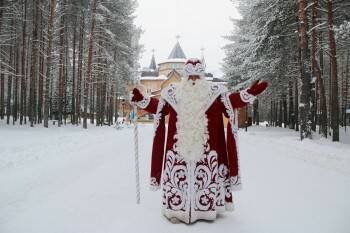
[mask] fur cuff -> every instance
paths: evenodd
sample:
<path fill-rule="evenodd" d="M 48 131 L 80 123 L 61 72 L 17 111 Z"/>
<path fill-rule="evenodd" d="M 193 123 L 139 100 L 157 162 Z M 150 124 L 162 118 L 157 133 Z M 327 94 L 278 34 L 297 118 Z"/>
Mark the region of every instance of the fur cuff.
<path fill-rule="evenodd" d="M 246 89 L 240 92 L 240 97 L 243 102 L 253 104 L 253 103 L 256 98 L 257 97 L 247 92 L 248 89 Z"/>
<path fill-rule="evenodd" d="M 135 102 L 138 107 L 142 109 L 144 109 L 149 105 L 151 98 L 147 97 L 146 96 L 143 100 L 136 102 Z"/>

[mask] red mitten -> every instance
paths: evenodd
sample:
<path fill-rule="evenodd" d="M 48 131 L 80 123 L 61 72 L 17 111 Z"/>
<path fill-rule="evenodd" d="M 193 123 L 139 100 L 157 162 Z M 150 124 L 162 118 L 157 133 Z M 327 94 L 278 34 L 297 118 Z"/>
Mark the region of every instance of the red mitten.
<path fill-rule="evenodd" d="M 253 95 L 256 96 L 260 94 L 265 91 L 268 86 L 268 83 L 263 81 L 264 82 L 260 82 L 258 79 L 257 81 L 255 81 L 253 85 L 247 90 L 248 93 Z"/>
<path fill-rule="evenodd" d="M 132 92 L 132 97 L 131 102 L 138 102 L 144 99 L 144 98 L 140 91 L 136 88 L 134 88 Z"/>

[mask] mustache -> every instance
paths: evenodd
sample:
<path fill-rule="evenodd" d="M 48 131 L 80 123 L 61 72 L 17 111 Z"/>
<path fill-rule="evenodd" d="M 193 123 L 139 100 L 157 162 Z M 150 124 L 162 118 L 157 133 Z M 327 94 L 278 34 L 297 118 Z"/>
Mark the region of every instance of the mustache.
<path fill-rule="evenodd" d="M 200 79 L 194 79 L 196 80 L 190 79 L 186 79 L 185 82 L 188 83 L 192 83 L 190 84 L 195 83 L 200 83 L 204 81 Z"/>

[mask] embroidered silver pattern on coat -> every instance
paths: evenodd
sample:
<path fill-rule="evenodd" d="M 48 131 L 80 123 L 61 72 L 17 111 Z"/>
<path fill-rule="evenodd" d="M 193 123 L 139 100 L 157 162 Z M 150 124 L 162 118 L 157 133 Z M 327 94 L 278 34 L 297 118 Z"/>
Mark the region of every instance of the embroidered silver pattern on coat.
<path fill-rule="evenodd" d="M 166 103 L 163 98 L 160 98 L 158 104 L 156 114 L 154 116 L 154 136 L 160 123 L 161 117 L 161 112 Z"/>

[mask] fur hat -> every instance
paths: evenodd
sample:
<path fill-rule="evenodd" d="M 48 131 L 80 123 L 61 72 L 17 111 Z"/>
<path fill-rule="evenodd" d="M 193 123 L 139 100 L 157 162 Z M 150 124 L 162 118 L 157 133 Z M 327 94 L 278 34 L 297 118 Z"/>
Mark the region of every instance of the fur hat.
<path fill-rule="evenodd" d="M 194 58 L 190 59 L 185 63 L 183 74 L 184 77 L 188 77 L 191 75 L 197 75 L 201 77 L 202 79 L 205 75 L 205 67 L 202 63 L 200 59 Z"/>

